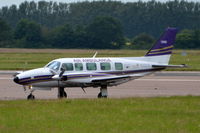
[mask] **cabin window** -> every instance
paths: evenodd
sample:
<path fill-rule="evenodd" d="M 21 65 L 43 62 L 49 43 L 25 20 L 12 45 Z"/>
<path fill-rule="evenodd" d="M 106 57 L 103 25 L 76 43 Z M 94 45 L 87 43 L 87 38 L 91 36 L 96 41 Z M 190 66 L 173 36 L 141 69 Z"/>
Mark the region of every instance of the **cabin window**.
<path fill-rule="evenodd" d="M 110 70 L 111 68 L 111 67 L 110 63 L 100 63 L 101 70 Z"/>
<path fill-rule="evenodd" d="M 122 63 L 115 63 L 115 69 L 118 70 L 123 70 L 123 66 Z"/>
<path fill-rule="evenodd" d="M 75 70 L 78 71 L 82 71 L 83 69 L 83 64 L 81 63 L 75 63 Z"/>
<path fill-rule="evenodd" d="M 96 70 L 97 69 L 96 64 L 97 63 L 86 63 L 87 70 Z"/>
<path fill-rule="evenodd" d="M 60 64 L 60 62 L 56 61 L 54 61 L 52 62 L 45 67 L 52 69 L 56 71 L 59 70 Z"/>
<path fill-rule="evenodd" d="M 73 64 L 71 63 L 63 63 L 62 66 L 62 68 L 66 70 L 67 71 L 73 71 Z"/>

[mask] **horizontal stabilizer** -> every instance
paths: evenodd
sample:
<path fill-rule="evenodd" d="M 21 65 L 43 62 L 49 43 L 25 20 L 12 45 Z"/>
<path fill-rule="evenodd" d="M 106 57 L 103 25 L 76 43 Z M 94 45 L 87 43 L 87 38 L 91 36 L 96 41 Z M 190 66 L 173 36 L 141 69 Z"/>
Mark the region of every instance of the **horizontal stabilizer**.
<path fill-rule="evenodd" d="M 183 65 L 152 65 L 152 67 L 158 68 L 158 67 L 171 68 L 182 68 L 189 67 L 185 64 L 181 64 Z"/>

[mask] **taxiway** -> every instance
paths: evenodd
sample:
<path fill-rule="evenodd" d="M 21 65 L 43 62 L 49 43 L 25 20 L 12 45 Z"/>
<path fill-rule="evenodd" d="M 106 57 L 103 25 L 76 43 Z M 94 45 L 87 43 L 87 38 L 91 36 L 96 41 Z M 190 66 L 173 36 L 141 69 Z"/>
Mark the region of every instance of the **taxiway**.
<path fill-rule="evenodd" d="M 167 96 L 184 96 L 189 95 L 200 96 L 200 73 L 198 72 L 161 72 L 135 80 L 129 82 L 115 87 L 109 87 L 108 90 L 109 98 L 116 98 L 137 97 L 144 97 Z M 22 86 L 18 85 L 13 82 L 13 78 L 11 72 L 10 73 L 5 71 L 0 73 L 0 100 L 26 99 L 27 95 L 24 91 Z M 96 98 L 99 91 L 99 88 L 85 88 L 86 92 L 86 93 L 83 92 L 81 88 L 67 88 L 65 89 L 68 95 L 68 98 Z M 57 97 L 57 90 L 56 88 L 49 91 L 42 91 L 38 90 L 33 93 L 35 95 L 36 99 L 56 99 Z"/>

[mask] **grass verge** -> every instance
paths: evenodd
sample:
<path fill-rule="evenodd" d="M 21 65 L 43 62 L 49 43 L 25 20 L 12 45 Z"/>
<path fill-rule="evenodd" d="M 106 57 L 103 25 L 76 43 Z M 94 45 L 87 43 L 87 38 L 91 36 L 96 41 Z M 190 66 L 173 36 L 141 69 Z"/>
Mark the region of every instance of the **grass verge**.
<path fill-rule="evenodd" d="M 116 57 L 143 56 L 148 51 L 144 50 L 82 50 L 71 49 L 67 50 L 49 49 L 0 49 L 0 70 L 24 70 L 42 67 L 49 62 L 54 59 L 61 58 L 67 58 L 88 57 L 92 57 L 95 52 L 95 51 L 99 51 L 97 57 Z M 186 64 L 190 66 L 189 68 L 179 69 L 169 69 L 167 70 L 184 71 L 200 71 L 200 51 L 198 50 L 186 50 L 187 55 L 186 56 L 182 56 L 182 50 L 174 50 L 174 52 L 170 61 L 171 64 Z"/>
<path fill-rule="evenodd" d="M 5 133 L 17 133 L 21 132 L 36 133 L 45 133 L 43 132 L 54 133 L 56 132 L 61 133 L 93 133 L 91 132 L 100 133 L 131 133 L 135 132 L 140 133 L 200 133 L 200 97 L 186 96 L 186 97 L 142 98 L 114 99 L 85 99 L 51 100 L 42 100 L 28 101 L 24 100 L 10 101 L 0 101 L 0 132 Z"/>

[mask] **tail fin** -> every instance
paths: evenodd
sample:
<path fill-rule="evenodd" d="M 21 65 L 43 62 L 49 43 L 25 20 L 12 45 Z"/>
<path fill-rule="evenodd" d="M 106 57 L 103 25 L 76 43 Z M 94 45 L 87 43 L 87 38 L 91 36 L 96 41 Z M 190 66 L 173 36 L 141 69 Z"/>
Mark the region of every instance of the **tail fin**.
<path fill-rule="evenodd" d="M 177 32 L 177 29 L 175 28 L 167 28 L 166 30 L 160 38 L 153 46 L 146 54 L 145 56 L 154 56 L 169 55 L 173 52 L 172 51 L 175 40 Z"/>

